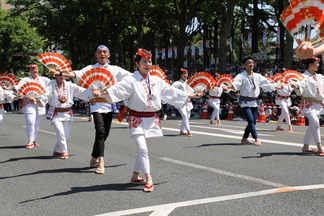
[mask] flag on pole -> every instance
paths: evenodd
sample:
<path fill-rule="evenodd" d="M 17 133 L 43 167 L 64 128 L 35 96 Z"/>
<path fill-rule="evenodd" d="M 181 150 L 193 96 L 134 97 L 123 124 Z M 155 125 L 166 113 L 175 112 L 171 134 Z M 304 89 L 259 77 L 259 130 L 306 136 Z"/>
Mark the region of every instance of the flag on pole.
<path fill-rule="evenodd" d="M 245 48 L 244 39 L 243 34 L 240 34 L 241 42 L 241 47 L 243 51 Z"/>
<path fill-rule="evenodd" d="M 203 55 L 203 43 L 201 42 L 197 43 L 199 44 L 199 56 L 203 57 L 204 53 Z"/>
<path fill-rule="evenodd" d="M 210 40 L 205 40 L 205 46 L 206 48 L 210 48 Z"/>
<path fill-rule="evenodd" d="M 230 52 L 234 51 L 233 50 L 232 43 L 232 37 L 230 37 L 229 40 Z"/>
<path fill-rule="evenodd" d="M 249 47 L 251 50 L 252 46 L 252 33 L 248 33 L 248 41 Z"/>
<path fill-rule="evenodd" d="M 162 60 L 165 60 L 166 58 L 165 48 L 163 48 L 161 49 L 162 53 Z"/>
<path fill-rule="evenodd" d="M 177 59 L 177 47 L 173 47 L 174 55 L 174 59 Z"/>
<path fill-rule="evenodd" d="M 277 27 L 277 33 L 275 46 L 276 48 L 280 48 L 280 27 Z"/>
<path fill-rule="evenodd" d="M 191 43 L 191 57 L 194 58 L 195 58 L 195 44 L 193 43 Z"/>
<path fill-rule="evenodd" d="M 172 52 L 172 47 L 168 47 L 168 58 L 172 58 L 173 57 Z"/>
<path fill-rule="evenodd" d="M 267 46 L 267 33 L 265 29 L 263 32 L 263 44 L 266 48 Z"/>
<path fill-rule="evenodd" d="M 155 59 L 159 59 L 159 50 L 157 49 L 155 49 Z"/>

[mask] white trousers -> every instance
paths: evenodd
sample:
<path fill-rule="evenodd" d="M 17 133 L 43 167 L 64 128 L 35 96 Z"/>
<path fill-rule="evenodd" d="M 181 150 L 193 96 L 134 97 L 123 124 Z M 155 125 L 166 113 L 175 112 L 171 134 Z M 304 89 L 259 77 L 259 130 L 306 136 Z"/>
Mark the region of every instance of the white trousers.
<path fill-rule="evenodd" d="M 309 145 L 312 138 L 314 139 L 315 143 L 321 143 L 320 131 L 319 116 L 314 112 L 310 112 L 305 114 L 305 116 L 308 118 L 309 122 L 308 128 L 304 136 L 304 140 L 303 143 Z"/>
<path fill-rule="evenodd" d="M 3 120 L 4 113 L 4 109 L 1 109 L 0 107 L 0 124 L 2 124 Z"/>
<path fill-rule="evenodd" d="M 186 106 L 182 108 L 178 108 L 178 110 L 180 113 L 182 117 L 181 127 L 180 128 L 180 132 L 185 132 L 190 131 L 189 121 L 191 113 L 191 110 L 188 110 Z"/>
<path fill-rule="evenodd" d="M 135 161 L 134 170 L 134 171 L 139 173 L 143 172 L 145 174 L 150 173 L 150 166 L 148 152 L 148 145 L 152 142 L 152 138 L 145 138 L 144 135 L 133 135 L 132 137 L 137 147 L 137 156 Z"/>
<path fill-rule="evenodd" d="M 37 108 L 32 112 L 28 113 L 24 113 L 25 118 L 26 122 L 26 126 L 27 136 L 29 142 L 32 142 L 36 140 L 36 136 L 39 129 L 40 124 L 42 119 L 42 115 L 40 115 L 39 116 Z"/>
<path fill-rule="evenodd" d="M 282 124 L 284 119 L 285 119 L 288 125 L 291 125 L 291 119 L 290 119 L 288 106 L 280 106 L 281 108 L 281 116 L 280 114 L 279 118 L 277 122 L 277 125 L 278 127 L 282 125 L 280 124 Z"/>
<path fill-rule="evenodd" d="M 210 102 L 210 104 L 214 109 L 212 113 L 211 120 L 212 121 L 216 120 L 220 120 L 219 116 L 220 110 L 220 103 L 218 102 L 212 101 L 214 102 Z"/>
<path fill-rule="evenodd" d="M 52 121 L 52 125 L 54 126 L 56 132 L 57 140 L 56 144 L 53 151 L 62 153 L 64 152 L 68 152 L 67 147 L 67 141 L 70 136 L 71 132 L 71 121 L 60 121 L 56 118 L 55 117 Z"/>

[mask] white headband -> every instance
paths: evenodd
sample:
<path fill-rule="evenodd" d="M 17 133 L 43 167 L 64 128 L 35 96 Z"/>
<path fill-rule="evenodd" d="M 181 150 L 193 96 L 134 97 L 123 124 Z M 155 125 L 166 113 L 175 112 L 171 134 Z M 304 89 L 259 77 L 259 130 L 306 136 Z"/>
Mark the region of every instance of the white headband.
<path fill-rule="evenodd" d="M 243 65 L 247 64 L 245 63 L 250 63 L 250 62 L 254 63 L 255 62 L 251 59 L 247 60 Z"/>

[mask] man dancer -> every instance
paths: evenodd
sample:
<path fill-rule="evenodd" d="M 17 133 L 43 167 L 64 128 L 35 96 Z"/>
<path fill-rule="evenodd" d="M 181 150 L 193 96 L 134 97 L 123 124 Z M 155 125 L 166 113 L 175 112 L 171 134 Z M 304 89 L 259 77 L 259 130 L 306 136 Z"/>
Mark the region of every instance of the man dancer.
<path fill-rule="evenodd" d="M 103 95 L 102 97 L 96 98 L 90 100 L 90 108 L 94 121 L 96 133 L 95 136 L 95 141 L 93 146 L 92 157 L 90 161 L 90 167 L 97 167 L 95 174 L 104 174 L 105 170 L 104 155 L 105 141 L 108 137 L 111 125 L 112 120 L 113 110 L 112 105 L 107 102 Z M 110 51 L 108 47 L 104 45 L 99 45 L 95 52 L 95 56 L 97 59 L 97 63 L 93 65 L 89 65 L 86 67 L 78 71 L 68 72 L 60 72 L 55 70 L 51 70 L 50 73 L 53 75 L 60 75 L 61 73 L 65 76 L 70 78 L 74 78 L 74 82 L 79 82 L 80 79 L 85 72 L 93 68 L 98 68 L 98 67 L 107 69 L 113 76 L 115 81 L 121 81 L 125 77 L 130 75 L 131 73 L 120 67 L 107 64 L 109 63 Z"/>

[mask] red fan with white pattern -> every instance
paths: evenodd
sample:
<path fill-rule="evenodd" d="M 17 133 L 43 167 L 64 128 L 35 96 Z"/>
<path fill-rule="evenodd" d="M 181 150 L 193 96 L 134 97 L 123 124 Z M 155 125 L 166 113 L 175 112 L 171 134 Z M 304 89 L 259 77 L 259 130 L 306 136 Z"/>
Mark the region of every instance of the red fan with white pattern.
<path fill-rule="evenodd" d="M 32 98 L 43 94 L 47 92 L 46 91 L 43 86 L 36 82 L 28 82 L 21 86 L 18 91 L 17 91 L 19 95 L 21 95 Z"/>
<path fill-rule="evenodd" d="M 57 53 L 51 52 L 48 52 L 41 54 L 36 57 L 39 61 L 47 67 L 51 69 L 56 69 L 58 66 L 60 71 L 71 72 L 72 70 L 71 66 L 68 60 L 63 56 Z"/>
<path fill-rule="evenodd" d="M 206 90 L 208 91 L 212 89 L 215 84 L 215 80 L 209 73 L 205 72 L 199 72 L 190 77 L 190 79 L 186 82 L 197 92 L 202 92 Z"/>
<path fill-rule="evenodd" d="M 292 70 L 288 70 L 283 73 L 284 80 L 283 80 L 284 82 L 289 84 L 290 83 L 295 83 L 304 79 L 304 76 L 300 73 L 297 71 Z"/>
<path fill-rule="evenodd" d="M 10 83 L 8 84 L 13 85 L 17 85 L 18 83 L 18 82 L 14 76 L 10 74 L 2 73 L 0 73 L 0 82 Z"/>
<path fill-rule="evenodd" d="M 216 81 L 216 86 L 219 87 L 229 86 L 234 80 L 234 79 L 231 75 L 225 74 L 220 75 L 219 77 L 217 77 L 215 81 Z"/>
<path fill-rule="evenodd" d="M 282 73 L 276 73 L 276 74 L 272 76 L 272 79 L 274 83 L 278 83 L 279 81 L 279 83 L 284 82 L 284 77 Z"/>
<path fill-rule="evenodd" d="M 103 90 L 109 87 L 110 86 L 115 84 L 115 81 L 112 74 L 107 69 L 103 68 L 92 68 L 84 73 L 81 78 L 79 82 L 76 84 L 87 89 L 99 90 Z"/>
<path fill-rule="evenodd" d="M 171 85 L 165 74 L 165 73 L 160 67 L 156 66 L 152 66 L 150 71 L 149 72 L 150 75 L 154 75 L 159 77 L 164 80 L 164 81 L 170 85 Z"/>

